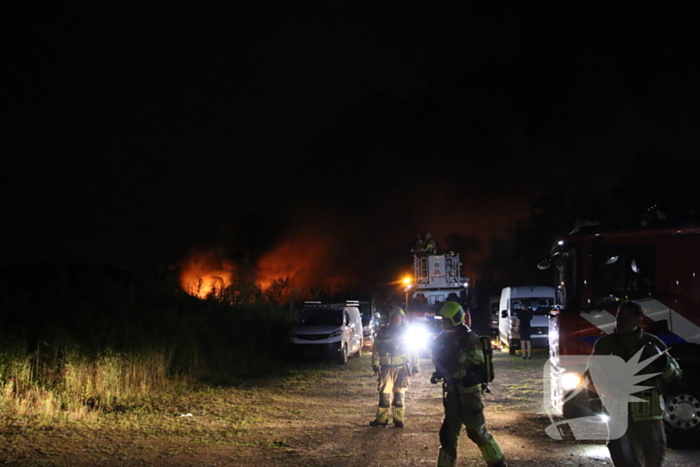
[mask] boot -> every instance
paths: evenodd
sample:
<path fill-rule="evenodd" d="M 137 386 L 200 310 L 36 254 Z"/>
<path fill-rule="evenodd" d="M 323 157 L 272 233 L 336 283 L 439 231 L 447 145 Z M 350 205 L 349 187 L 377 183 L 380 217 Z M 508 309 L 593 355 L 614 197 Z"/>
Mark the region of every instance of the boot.
<path fill-rule="evenodd" d="M 378 427 L 387 426 L 389 421 L 389 407 L 384 407 L 378 406 L 375 419 L 368 424 L 373 427 Z"/>
<path fill-rule="evenodd" d="M 393 406 L 392 409 L 394 426 L 397 428 L 404 428 L 405 411 L 405 407 L 401 406 Z"/>

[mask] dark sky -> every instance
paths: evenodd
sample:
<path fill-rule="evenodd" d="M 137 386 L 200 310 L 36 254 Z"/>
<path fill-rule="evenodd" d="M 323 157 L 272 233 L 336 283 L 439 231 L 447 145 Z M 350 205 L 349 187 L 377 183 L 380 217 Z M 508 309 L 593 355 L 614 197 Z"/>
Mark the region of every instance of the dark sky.
<path fill-rule="evenodd" d="M 4 100 L 2 194 L 5 205 L 2 265 L 42 261 L 115 263 L 141 272 L 197 259 L 202 269 L 230 267 L 222 258 L 239 259 L 248 252 L 266 275 L 293 275 L 377 282 L 396 271 L 396 264 L 408 260 L 408 240 L 418 232 L 432 231 L 445 248 L 459 248 L 466 259 L 484 255 L 493 236 L 503 236 L 511 222 L 526 217 L 531 197 L 556 185 L 564 190 L 583 182 L 600 186 L 610 183 L 612 172 L 638 154 L 695 157 L 698 149 L 697 28 L 692 12 L 673 2 L 625 1 L 599 7 L 567 2 L 514 2 L 506 7 L 488 2 L 442 2 L 438 4 L 371 1 L 290 2 L 291 6 L 239 0 L 226 8 L 212 9 L 175 2 L 51 7 L 28 2 L 11 17 Z"/>

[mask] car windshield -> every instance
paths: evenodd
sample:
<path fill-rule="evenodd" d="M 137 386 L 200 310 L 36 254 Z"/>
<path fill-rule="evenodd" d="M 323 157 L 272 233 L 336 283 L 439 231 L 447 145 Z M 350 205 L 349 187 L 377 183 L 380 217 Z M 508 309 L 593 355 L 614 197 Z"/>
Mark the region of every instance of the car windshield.
<path fill-rule="evenodd" d="M 343 322 L 343 315 L 342 310 L 326 309 L 303 309 L 296 318 L 295 323 L 297 325 L 333 325 L 340 326 Z"/>

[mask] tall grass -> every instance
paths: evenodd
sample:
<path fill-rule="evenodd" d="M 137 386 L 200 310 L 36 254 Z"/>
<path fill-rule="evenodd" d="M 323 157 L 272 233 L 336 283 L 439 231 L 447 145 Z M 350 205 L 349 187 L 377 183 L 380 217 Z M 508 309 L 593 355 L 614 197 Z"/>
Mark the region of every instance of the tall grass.
<path fill-rule="evenodd" d="M 96 357 L 87 357 L 78 353 L 67 355 L 60 360 L 38 360 L 36 354 L 23 356 L 16 353 L 9 360 L 4 353 L 3 366 L 0 371 L 1 387 L 0 411 L 3 416 L 0 423 L 11 423 L 49 422 L 59 420 L 75 420 L 94 419 L 97 413 L 124 409 L 124 404 L 149 394 L 152 390 L 165 388 L 169 381 L 167 373 L 169 367 L 168 356 L 161 353 L 127 355 L 108 352 Z"/>
<path fill-rule="evenodd" d="M 274 299 L 261 293 L 259 287 L 247 283 L 247 295 L 231 289 L 202 301 L 185 293 L 169 278 L 146 282 L 111 271 L 63 267 L 48 272 L 44 281 L 3 281 L 0 290 L 0 371 L 0 424 L 51 423 L 62 420 L 90 420 L 105 412 L 126 410 L 154 392 L 197 381 L 224 383 L 243 377 L 258 376 L 284 371 L 287 335 L 294 312 L 293 303 L 281 303 L 277 292 Z"/>

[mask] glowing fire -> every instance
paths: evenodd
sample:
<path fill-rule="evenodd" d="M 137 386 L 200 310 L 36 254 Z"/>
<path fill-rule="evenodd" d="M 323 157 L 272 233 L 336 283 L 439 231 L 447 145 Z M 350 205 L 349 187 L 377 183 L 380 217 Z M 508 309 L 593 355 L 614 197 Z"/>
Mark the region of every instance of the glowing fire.
<path fill-rule="evenodd" d="M 193 252 L 182 267 L 182 271 L 180 277 L 180 285 L 187 293 L 204 299 L 212 293 L 216 294 L 231 285 L 235 270 L 234 266 L 230 261 L 226 260 L 225 256 L 221 251 L 215 250 Z"/>
<path fill-rule="evenodd" d="M 256 280 L 264 293 L 276 280 L 287 280 L 290 287 L 307 289 L 322 286 L 332 293 L 337 290 L 342 279 L 332 272 L 333 268 L 329 266 L 329 256 L 333 249 L 333 242 L 320 232 L 307 230 L 287 238 L 261 257 L 254 268 Z M 211 294 L 221 291 L 232 284 L 236 277 L 237 267 L 227 256 L 226 251 L 214 250 L 193 252 L 181 268 L 180 283 L 184 290 L 194 296 L 205 298 Z"/>

